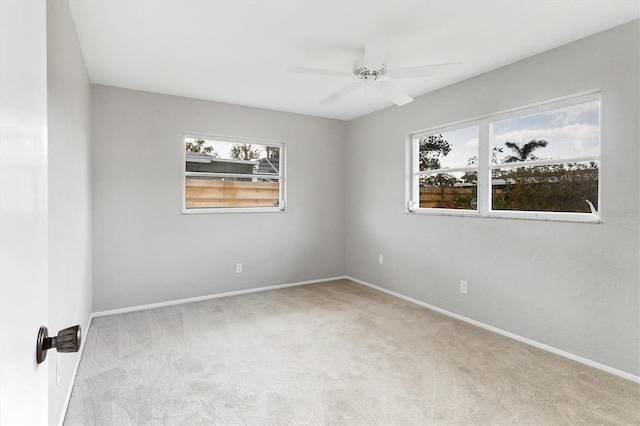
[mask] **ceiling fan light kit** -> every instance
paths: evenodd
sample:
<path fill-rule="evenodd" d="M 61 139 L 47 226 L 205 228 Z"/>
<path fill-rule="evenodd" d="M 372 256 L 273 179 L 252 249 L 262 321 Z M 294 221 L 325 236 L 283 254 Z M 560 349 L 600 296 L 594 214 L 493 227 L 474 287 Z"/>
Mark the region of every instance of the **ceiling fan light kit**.
<path fill-rule="evenodd" d="M 288 71 L 293 73 L 335 77 L 352 76 L 360 80 L 349 84 L 321 101 L 322 105 L 335 102 L 361 87 L 372 87 L 392 102 L 399 106 L 412 102 L 413 98 L 388 81 L 391 79 L 416 78 L 433 76 L 446 72 L 458 74 L 461 72 L 461 63 L 450 63 L 438 64 L 392 69 L 388 69 L 385 61 L 388 55 L 388 41 L 386 36 L 378 34 L 369 35 L 365 48 L 364 56 L 356 60 L 353 65 L 352 72 L 339 71 L 296 66 L 289 66 Z"/>

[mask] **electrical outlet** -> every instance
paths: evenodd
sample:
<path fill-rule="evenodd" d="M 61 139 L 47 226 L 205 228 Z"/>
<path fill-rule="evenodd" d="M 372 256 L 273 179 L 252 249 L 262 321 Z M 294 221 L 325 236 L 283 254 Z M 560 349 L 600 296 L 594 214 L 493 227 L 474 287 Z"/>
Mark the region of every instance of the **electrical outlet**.
<path fill-rule="evenodd" d="M 242 273 L 243 267 L 242 268 L 242 263 L 236 263 L 236 273 Z"/>
<path fill-rule="evenodd" d="M 468 294 L 468 283 L 469 282 L 462 280 L 460 282 L 460 292 L 464 294 Z"/>
<path fill-rule="evenodd" d="M 383 256 L 381 253 L 379 256 L 378 262 L 379 260 L 379 264 L 383 264 Z"/>
<path fill-rule="evenodd" d="M 58 385 L 60 380 L 61 373 L 61 369 L 60 356 L 56 357 L 56 385 Z"/>

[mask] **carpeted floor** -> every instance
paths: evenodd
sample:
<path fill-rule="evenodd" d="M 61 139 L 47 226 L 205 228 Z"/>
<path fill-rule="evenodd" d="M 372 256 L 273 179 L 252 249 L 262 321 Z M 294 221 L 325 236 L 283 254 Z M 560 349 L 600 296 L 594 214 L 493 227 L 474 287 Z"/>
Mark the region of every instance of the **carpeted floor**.
<path fill-rule="evenodd" d="M 640 424 L 640 385 L 487 331 L 349 281 L 335 281 L 185 304 L 93 319 L 67 413 L 65 425 L 177 424 L 422 424 L 536 424 Z"/>

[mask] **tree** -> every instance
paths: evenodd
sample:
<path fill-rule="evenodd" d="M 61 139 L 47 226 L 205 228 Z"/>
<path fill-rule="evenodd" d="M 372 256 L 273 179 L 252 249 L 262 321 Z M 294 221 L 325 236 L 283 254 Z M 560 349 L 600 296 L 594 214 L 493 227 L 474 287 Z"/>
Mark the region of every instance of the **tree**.
<path fill-rule="evenodd" d="M 279 158 L 280 156 L 280 147 L 270 146 L 266 146 L 265 149 L 267 158 Z"/>
<path fill-rule="evenodd" d="M 514 151 L 515 155 L 510 155 L 505 158 L 504 162 L 507 163 L 525 161 L 529 161 L 538 159 L 538 157 L 534 156 L 533 153 L 536 149 L 546 147 L 548 142 L 544 140 L 535 140 L 535 139 L 521 145 L 514 142 L 506 141 L 504 145 Z"/>
<path fill-rule="evenodd" d="M 420 176 L 420 193 L 421 197 L 420 206 L 427 207 L 458 209 L 470 209 L 471 202 L 476 196 L 475 189 L 456 186 L 462 181 L 475 184 L 477 180 L 477 173 L 473 173 L 467 173 L 459 180 L 453 173 L 439 173 Z M 452 148 L 449 142 L 440 134 L 419 139 L 419 165 L 421 171 L 442 169 L 440 160 L 449 154 Z M 469 161 L 468 165 L 477 164 L 477 158 L 472 157 Z"/>
<path fill-rule="evenodd" d="M 441 169 L 441 165 L 440 158 L 446 156 L 452 149 L 450 143 L 444 139 L 441 134 L 425 137 L 419 139 L 418 154 L 419 152 L 419 166 L 420 171 Z M 452 187 L 459 181 L 456 177 L 449 174 L 440 173 L 435 175 L 421 176 L 420 181 L 422 186 L 448 187 Z"/>
<path fill-rule="evenodd" d="M 446 173 L 440 173 L 420 176 L 421 194 L 430 194 L 426 196 L 436 196 L 438 200 L 431 200 L 437 204 L 433 207 L 444 208 L 456 208 L 452 202 L 451 198 L 455 195 L 455 189 L 453 194 L 450 192 L 458 180 L 454 175 Z M 418 152 L 419 169 L 422 171 L 441 169 L 441 158 L 449 154 L 452 148 L 449 142 L 440 134 L 426 137 L 419 139 Z M 445 194 L 445 187 L 447 189 Z"/>
<path fill-rule="evenodd" d="M 454 186 L 454 184 L 458 182 L 457 178 L 449 174 L 440 173 L 435 175 L 429 175 L 428 177 L 424 177 L 422 181 L 425 184 L 432 186 L 444 187 L 447 186 L 447 187 Z"/>
<path fill-rule="evenodd" d="M 260 157 L 261 149 L 259 148 L 252 148 L 252 144 L 236 144 L 231 147 L 230 155 L 232 159 L 241 160 L 251 160 L 256 159 Z"/>
<path fill-rule="evenodd" d="M 591 209 L 585 200 L 592 202 L 597 208 L 598 194 L 598 166 L 594 161 L 588 164 L 580 163 L 557 164 L 541 166 L 521 167 L 504 172 L 502 177 L 505 181 L 505 189 L 494 192 L 492 208 L 498 210 L 549 211 L 562 212 L 580 212 L 589 213 Z"/>
<path fill-rule="evenodd" d="M 446 156 L 452 149 L 448 141 L 444 140 L 442 134 L 425 137 L 419 139 L 418 153 L 419 167 L 420 171 L 431 170 L 441 169 L 440 158 Z M 446 174 L 436 174 L 438 175 L 421 176 L 421 183 L 424 185 L 444 187 L 442 186 L 453 186 L 457 181 L 456 177 Z"/>
<path fill-rule="evenodd" d="M 450 145 L 441 135 L 419 138 L 419 166 L 420 171 L 440 169 L 441 167 L 440 158 L 445 156 L 452 150 Z"/>
<path fill-rule="evenodd" d="M 462 181 L 466 183 L 477 184 L 477 172 L 473 171 L 474 172 L 468 172 L 467 170 L 461 178 Z M 492 150 L 492 164 L 498 164 L 497 154 L 503 152 L 503 148 L 494 147 Z M 467 166 L 478 165 L 478 156 L 471 156 L 467 162 Z"/>
<path fill-rule="evenodd" d="M 205 146 L 205 140 L 197 140 L 194 142 L 189 142 L 191 141 L 186 142 L 186 150 L 192 152 L 196 153 L 200 153 L 210 155 L 216 158 L 219 158 L 219 153 L 215 151 L 212 146 Z"/>

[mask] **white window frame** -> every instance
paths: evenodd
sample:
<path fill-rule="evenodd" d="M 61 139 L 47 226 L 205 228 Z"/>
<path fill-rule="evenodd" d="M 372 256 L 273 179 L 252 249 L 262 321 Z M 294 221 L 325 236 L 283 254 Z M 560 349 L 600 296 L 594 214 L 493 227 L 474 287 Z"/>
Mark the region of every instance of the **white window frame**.
<path fill-rule="evenodd" d="M 433 215 L 468 216 L 495 218 L 528 219 L 558 221 L 601 223 L 602 199 L 601 195 L 602 185 L 602 176 L 601 147 L 603 123 L 602 110 L 602 97 L 600 92 L 591 92 L 528 106 L 473 119 L 433 128 L 409 134 L 407 139 L 408 149 L 407 198 L 404 212 Z M 546 160 L 539 160 L 495 165 L 491 163 L 492 123 L 504 120 L 582 104 L 595 101 L 599 101 L 599 115 L 600 135 L 598 143 L 598 155 Z M 592 161 L 598 163 L 598 211 L 590 213 L 505 210 L 492 210 L 491 205 L 492 180 L 491 175 L 492 170 L 506 168 Z M 420 172 L 418 161 L 418 142 L 419 138 L 475 126 L 479 127 L 478 166 L 433 170 Z M 472 210 L 437 208 L 419 208 L 419 176 L 428 174 L 467 171 L 478 171 L 477 196 L 477 210 Z"/>
<path fill-rule="evenodd" d="M 284 142 L 269 140 L 197 133 L 193 132 L 183 132 L 180 145 L 182 152 L 182 214 L 208 214 L 231 213 L 263 213 L 286 212 L 286 147 Z M 224 173 L 190 172 L 186 171 L 186 138 L 210 140 L 235 143 L 240 144 L 255 144 L 280 147 L 279 171 L 279 175 L 269 174 L 242 174 Z M 279 183 L 279 190 L 280 198 L 278 206 L 270 207 L 222 207 L 200 208 L 186 208 L 186 178 L 189 176 L 198 176 L 227 178 L 234 177 L 241 178 L 249 176 L 255 178 L 278 179 Z"/>

